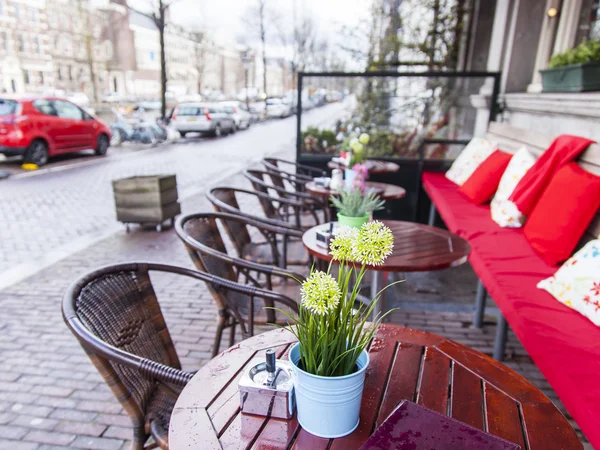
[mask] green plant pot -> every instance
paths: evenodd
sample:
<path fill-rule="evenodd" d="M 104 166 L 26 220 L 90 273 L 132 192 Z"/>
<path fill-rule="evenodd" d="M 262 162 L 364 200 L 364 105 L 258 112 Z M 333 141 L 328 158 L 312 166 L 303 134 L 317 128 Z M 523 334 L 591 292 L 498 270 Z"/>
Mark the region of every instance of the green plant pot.
<path fill-rule="evenodd" d="M 360 229 L 364 223 L 368 222 L 370 218 L 370 213 L 363 216 L 358 217 L 354 217 L 346 216 L 340 213 L 337 213 L 338 223 L 341 226 L 347 226 L 355 228 Z"/>
<path fill-rule="evenodd" d="M 592 62 L 594 63 L 575 64 L 562 67 L 540 70 L 542 77 L 543 92 L 572 92 L 595 91 L 600 90 L 600 62 Z"/>

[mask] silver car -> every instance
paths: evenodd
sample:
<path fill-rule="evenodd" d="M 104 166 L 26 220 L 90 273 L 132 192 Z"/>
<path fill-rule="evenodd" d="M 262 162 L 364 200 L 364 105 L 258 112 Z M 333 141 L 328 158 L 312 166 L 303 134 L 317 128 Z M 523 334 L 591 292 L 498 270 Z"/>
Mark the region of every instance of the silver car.
<path fill-rule="evenodd" d="M 236 128 L 233 116 L 225 111 L 223 107 L 217 104 L 205 103 L 181 103 L 175 109 L 171 121 L 172 125 L 179 133 L 183 138 L 187 133 L 196 132 L 216 136 L 235 132 Z"/>
<path fill-rule="evenodd" d="M 251 116 L 247 109 L 245 104 L 241 102 L 237 101 L 225 101 L 218 104 L 224 107 L 226 112 L 230 113 L 233 117 L 237 130 L 246 129 L 250 126 L 251 122 Z"/>

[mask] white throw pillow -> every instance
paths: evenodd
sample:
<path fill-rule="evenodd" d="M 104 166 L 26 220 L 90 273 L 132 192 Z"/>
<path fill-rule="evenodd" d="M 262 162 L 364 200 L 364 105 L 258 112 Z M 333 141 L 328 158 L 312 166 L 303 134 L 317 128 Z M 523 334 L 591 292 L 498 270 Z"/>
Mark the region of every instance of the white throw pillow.
<path fill-rule="evenodd" d="M 450 168 L 444 175 L 449 179 L 461 187 L 465 182 L 485 159 L 498 148 L 497 143 L 481 138 L 473 138 L 469 143 L 457 157 Z"/>
<path fill-rule="evenodd" d="M 577 311 L 592 321 L 595 325 L 600 326 L 600 240 L 594 240 L 589 242 L 579 251 L 563 264 L 553 276 L 539 282 L 537 287 L 547 291 L 560 302 Z"/>
<path fill-rule="evenodd" d="M 508 200 L 519 182 L 536 161 L 535 158 L 524 145 L 512 157 L 502 177 L 495 195 L 491 203 L 491 215 L 493 220 L 499 225 L 503 227 L 513 227 L 517 228 L 522 226 L 522 215 L 514 203 Z"/>

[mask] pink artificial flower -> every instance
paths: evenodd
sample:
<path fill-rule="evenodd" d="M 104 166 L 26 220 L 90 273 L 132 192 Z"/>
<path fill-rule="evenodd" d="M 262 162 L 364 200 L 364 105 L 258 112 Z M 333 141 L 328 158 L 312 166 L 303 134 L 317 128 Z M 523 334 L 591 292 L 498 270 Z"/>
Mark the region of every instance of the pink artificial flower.
<path fill-rule="evenodd" d="M 366 185 L 366 180 L 368 177 L 368 169 L 366 165 L 358 163 L 351 168 L 356 172 L 356 176 L 353 183 L 353 187 L 357 188 L 364 192 Z"/>

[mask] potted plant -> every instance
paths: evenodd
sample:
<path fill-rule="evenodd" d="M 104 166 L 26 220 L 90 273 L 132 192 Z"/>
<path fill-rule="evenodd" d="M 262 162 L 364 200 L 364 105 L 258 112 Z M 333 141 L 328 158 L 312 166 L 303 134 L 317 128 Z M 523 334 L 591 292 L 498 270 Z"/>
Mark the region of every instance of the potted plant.
<path fill-rule="evenodd" d="M 549 62 L 548 69 L 542 70 L 541 69 L 543 92 L 576 92 L 600 90 L 600 42 L 592 40 L 583 42 L 576 47 L 559 54 L 554 55 Z"/>
<path fill-rule="evenodd" d="M 319 437 L 330 438 L 340 437 L 351 433 L 359 424 L 360 407 L 366 370 L 369 364 L 369 357 L 366 349 L 380 323 L 386 314 L 378 314 L 369 323 L 369 318 L 379 298 L 381 291 L 373 298 L 368 306 L 356 301 L 366 266 L 381 265 L 393 250 L 393 235 L 389 228 L 376 220 L 363 225 L 360 230 L 346 227 L 340 228 L 330 244 L 331 256 L 341 264 L 336 279 L 328 272 L 312 271 L 307 280 L 302 284 L 299 314 L 296 318 L 289 316 L 292 321 L 291 330 L 299 341 L 290 351 L 289 358 L 295 373 L 295 392 L 299 424 L 307 431 Z M 362 264 L 360 270 L 356 269 L 355 262 Z"/>
<path fill-rule="evenodd" d="M 330 200 L 332 204 L 337 210 L 337 215 L 339 226 L 347 226 L 355 228 L 360 228 L 365 223 L 369 221 L 372 212 L 383 208 L 385 201 L 381 200 L 377 194 L 373 191 L 367 190 L 365 191 L 359 188 L 345 189 L 337 196 L 331 196 Z"/>

